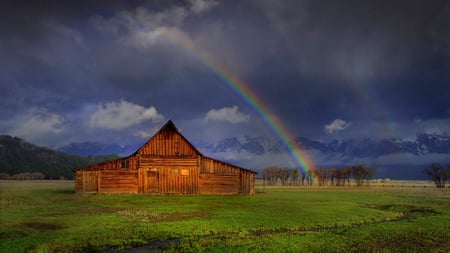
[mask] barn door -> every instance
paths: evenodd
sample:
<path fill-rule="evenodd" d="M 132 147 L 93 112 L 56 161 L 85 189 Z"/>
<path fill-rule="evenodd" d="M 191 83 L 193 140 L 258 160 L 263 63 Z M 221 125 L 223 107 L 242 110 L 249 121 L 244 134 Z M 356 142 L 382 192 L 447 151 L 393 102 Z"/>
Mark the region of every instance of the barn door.
<path fill-rule="evenodd" d="M 159 193 L 159 172 L 151 171 L 146 171 L 146 184 L 144 190 L 145 188 L 145 193 L 156 194 L 154 193 Z"/>
<path fill-rule="evenodd" d="M 98 190 L 98 178 L 97 171 L 83 171 L 83 192 L 97 192 Z"/>

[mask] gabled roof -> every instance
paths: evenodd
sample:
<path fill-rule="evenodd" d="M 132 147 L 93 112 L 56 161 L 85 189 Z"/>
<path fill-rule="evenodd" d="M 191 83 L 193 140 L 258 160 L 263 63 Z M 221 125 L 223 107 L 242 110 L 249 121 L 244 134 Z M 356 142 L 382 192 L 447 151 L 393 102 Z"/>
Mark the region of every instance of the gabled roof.
<path fill-rule="evenodd" d="M 166 129 L 171 129 L 177 132 L 181 137 L 187 143 L 195 150 L 195 152 L 203 157 L 219 162 L 230 165 L 235 167 L 252 173 L 257 174 L 257 172 L 229 163 L 213 158 L 205 156 L 199 151 L 195 148 L 195 146 L 190 143 L 180 132 L 179 130 L 173 122 L 172 120 L 169 120 L 165 125 L 146 142 L 135 152 L 131 155 L 129 156 L 133 156 L 135 155 L 149 142 L 156 136 L 161 132 Z"/>
<path fill-rule="evenodd" d="M 173 130 L 179 134 L 184 141 L 190 145 L 193 150 L 199 155 L 205 158 L 206 158 L 225 164 L 227 164 L 240 169 L 256 174 L 257 174 L 257 172 L 229 163 L 221 161 L 220 160 L 205 156 L 199 151 L 181 134 L 179 130 L 174 123 L 170 120 L 163 126 L 163 127 L 150 138 L 140 147 L 132 154 L 128 156 L 120 158 L 113 160 L 114 161 L 126 159 L 137 155 L 142 148 L 161 132 L 167 129 L 169 129 Z M 113 161 L 106 161 L 101 163 L 95 164 L 96 165 L 106 164 Z M 85 168 L 86 167 L 82 167 L 72 170 L 75 172 L 76 170 Z M 87 167 L 91 166 L 90 164 L 89 166 L 85 166 Z"/>
<path fill-rule="evenodd" d="M 173 122 L 173 121 L 169 119 L 167 123 L 157 132 L 140 147 L 132 154 L 129 156 L 133 156 L 139 153 L 140 150 L 156 136 L 161 132 L 167 129 L 169 129 L 173 130 L 179 134 L 184 141 L 186 141 L 196 153 L 201 154 L 195 147 L 195 146 L 190 143 L 180 132 L 179 130 Z"/>

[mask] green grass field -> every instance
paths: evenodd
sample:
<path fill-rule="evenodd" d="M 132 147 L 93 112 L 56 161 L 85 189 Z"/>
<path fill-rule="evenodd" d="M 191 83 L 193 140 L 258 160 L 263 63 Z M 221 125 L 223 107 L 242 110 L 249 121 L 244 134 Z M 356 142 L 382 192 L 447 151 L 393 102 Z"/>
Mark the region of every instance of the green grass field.
<path fill-rule="evenodd" d="M 110 250 L 122 250 L 145 245 L 151 242 L 168 240 L 173 243 L 162 243 L 163 250 L 178 252 L 392 252 L 450 252 L 450 189 L 437 189 L 429 187 L 355 187 L 327 188 L 312 187 L 268 188 L 262 193 L 260 187 L 254 196 L 159 196 L 137 195 L 85 195 L 73 194 L 73 181 L 0 181 L 0 252 L 102 252 Z"/>

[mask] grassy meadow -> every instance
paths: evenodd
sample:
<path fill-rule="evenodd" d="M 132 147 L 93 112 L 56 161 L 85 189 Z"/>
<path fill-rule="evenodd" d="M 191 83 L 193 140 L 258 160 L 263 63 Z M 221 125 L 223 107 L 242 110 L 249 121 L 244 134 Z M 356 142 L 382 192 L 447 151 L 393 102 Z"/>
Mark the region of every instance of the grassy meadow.
<path fill-rule="evenodd" d="M 264 192 L 261 185 L 257 185 L 257 193 L 252 196 L 160 196 L 138 195 L 88 195 L 74 194 L 72 181 L 0 181 L 0 252 L 103 252 L 107 251 L 120 252 L 130 248 L 151 245 L 140 249 L 144 252 L 159 248 L 169 252 L 384 252 L 450 252 L 450 188 L 436 189 L 427 184 L 411 185 L 407 183 L 358 187 L 265 187 Z"/>

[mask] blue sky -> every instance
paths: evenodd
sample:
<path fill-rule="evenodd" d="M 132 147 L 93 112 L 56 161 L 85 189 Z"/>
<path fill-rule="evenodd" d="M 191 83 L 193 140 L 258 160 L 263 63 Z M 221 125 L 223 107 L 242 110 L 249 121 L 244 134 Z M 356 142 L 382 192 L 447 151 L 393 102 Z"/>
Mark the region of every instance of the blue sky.
<path fill-rule="evenodd" d="M 414 139 L 418 132 L 450 134 L 450 3 L 446 1 L 277 1 L 262 0 L 226 1 L 189 0 L 189 1 L 18 1 L 2 4 L 1 12 L 0 63 L 0 133 L 18 136 L 36 144 L 54 146 L 87 141 L 127 144 L 146 140 L 168 120 L 172 119 L 186 137 L 194 142 L 211 141 L 233 136 L 270 134 L 252 108 L 197 58 L 166 37 L 162 31 L 170 31 L 177 34 L 244 80 L 265 105 L 282 120 L 294 135 L 319 140 L 351 138 L 394 138 Z"/>

